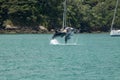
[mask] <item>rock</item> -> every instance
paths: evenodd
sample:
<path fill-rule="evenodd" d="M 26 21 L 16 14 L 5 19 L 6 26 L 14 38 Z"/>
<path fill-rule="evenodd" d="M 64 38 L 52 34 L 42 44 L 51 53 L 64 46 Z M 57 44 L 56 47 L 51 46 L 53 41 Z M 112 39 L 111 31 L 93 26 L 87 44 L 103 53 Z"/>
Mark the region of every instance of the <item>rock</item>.
<path fill-rule="evenodd" d="M 14 26 L 8 25 L 6 25 L 5 29 L 12 30 L 18 29 L 19 28 Z"/>
<path fill-rule="evenodd" d="M 43 26 L 39 26 L 39 28 L 42 32 L 43 31 L 47 32 L 48 31 L 47 28 L 46 28 Z"/>

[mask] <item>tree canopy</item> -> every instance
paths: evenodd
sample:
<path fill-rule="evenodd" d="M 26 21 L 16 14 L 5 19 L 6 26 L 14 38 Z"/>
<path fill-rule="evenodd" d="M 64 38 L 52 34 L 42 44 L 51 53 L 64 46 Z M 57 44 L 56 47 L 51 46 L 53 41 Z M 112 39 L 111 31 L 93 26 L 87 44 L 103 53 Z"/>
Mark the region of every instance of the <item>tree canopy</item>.
<path fill-rule="evenodd" d="M 18 26 L 21 28 L 26 28 L 24 27 L 35 29 L 40 25 L 45 26 L 48 30 L 60 28 L 62 27 L 63 9 L 63 1 L 65 0 L 0 0 L 0 29 L 4 29 L 5 25 L 8 24 L 16 26 Z M 116 4 L 116 0 L 67 0 L 67 25 L 81 30 L 82 32 L 101 31 L 109 31 L 110 29 L 111 24 L 113 16 L 114 10 Z M 114 25 L 116 28 L 120 28 L 120 5 L 118 4 L 117 12 L 115 21 Z"/>

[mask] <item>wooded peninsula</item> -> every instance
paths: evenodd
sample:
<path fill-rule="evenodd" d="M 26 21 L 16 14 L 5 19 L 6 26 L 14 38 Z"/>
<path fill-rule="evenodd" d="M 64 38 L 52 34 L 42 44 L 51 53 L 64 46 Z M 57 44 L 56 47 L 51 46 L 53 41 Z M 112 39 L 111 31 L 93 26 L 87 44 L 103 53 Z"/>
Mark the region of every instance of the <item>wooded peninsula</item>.
<path fill-rule="evenodd" d="M 0 33 L 45 33 L 54 32 L 54 30 L 59 29 L 62 27 L 63 21 L 63 4 L 64 0 L 0 0 Z M 67 25 L 76 29 L 80 32 L 108 32 L 110 29 L 113 17 L 115 7 L 116 3 L 116 0 L 67 0 Z M 114 28 L 119 28 L 120 30 L 120 5 L 118 4 L 117 12 L 116 15 L 115 19 Z"/>

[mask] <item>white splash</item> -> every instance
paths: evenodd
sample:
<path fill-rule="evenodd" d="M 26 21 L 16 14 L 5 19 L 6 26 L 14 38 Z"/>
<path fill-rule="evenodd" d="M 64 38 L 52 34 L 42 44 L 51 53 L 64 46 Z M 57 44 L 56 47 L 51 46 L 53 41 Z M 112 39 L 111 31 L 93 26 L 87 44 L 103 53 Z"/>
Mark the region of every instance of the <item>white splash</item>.
<path fill-rule="evenodd" d="M 59 44 L 58 40 L 56 39 L 52 39 L 50 42 L 50 44 L 56 45 Z"/>

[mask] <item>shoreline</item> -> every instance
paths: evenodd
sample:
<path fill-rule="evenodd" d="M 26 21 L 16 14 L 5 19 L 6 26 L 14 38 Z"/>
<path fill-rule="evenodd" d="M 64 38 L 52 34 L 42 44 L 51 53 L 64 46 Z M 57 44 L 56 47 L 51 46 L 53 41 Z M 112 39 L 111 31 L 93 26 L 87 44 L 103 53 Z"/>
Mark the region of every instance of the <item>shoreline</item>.
<path fill-rule="evenodd" d="M 28 30 L 0 30 L 0 34 L 47 34 L 52 33 L 54 32 L 46 31 L 40 31 L 34 30 L 30 30 L 26 29 Z"/>
<path fill-rule="evenodd" d="M 29 30 L 0 30 L 0 34 L 53 34 L 55 32 L 53 31 L 43 31 Z M 91 34 L 92 33 L 109 33 L 109 30 L 108 32 L 96 31 L 92 31 L 94 32 L 88 33 L 90 32 L 84 32 L 80 33 L 82 32 L 76 33 L 79 34 L 87 33 Z"/>

